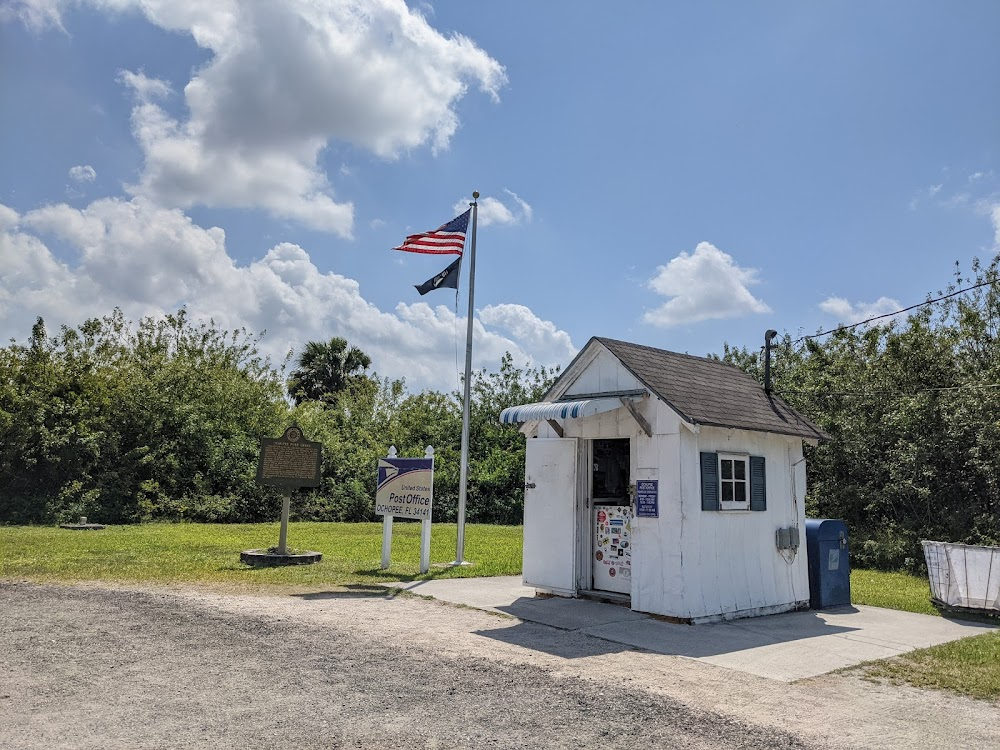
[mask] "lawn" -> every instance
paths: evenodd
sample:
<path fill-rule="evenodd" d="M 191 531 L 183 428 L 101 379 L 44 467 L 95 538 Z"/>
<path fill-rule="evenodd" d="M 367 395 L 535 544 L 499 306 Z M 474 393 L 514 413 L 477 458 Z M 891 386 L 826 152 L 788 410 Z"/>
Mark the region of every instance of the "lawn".
<path fill-rule="evenodd" d="M 39 581 L 84 581 L 97 580 L 133 583 L 203 584 L 233 586 L 299 585 L 322 587 L 430 577 L 459 577 L 512 575 L 520 573 L 522 528 L 466 524 L 465 557 L 473 565 L 453 568 L 442 565 L 456 558 L 456 525 L 434 524 L 431 545 L 431 571 L 423 577 L 419 573 L 420 523 L 394 523 L 391 565 L 387 571 L 380 570 L 382 523 L 290 523 L 288 535 L 289 547 L 323 552 L 323 560 L 318 564 L 272 568 L 250 568 L 240 563 L 240 551 L 270 547 L 277 543 L 279 524 L 238 525 L 163 523 L 111 527 L 97 531 L 75 531 L 49 527 L 0 527 L 0 578 Z"/>
<path fill-rule="evenodd" d="M 851 595 L 852 603 L 925 614 L 938 615 L 938 611 L 930 601 L 930 588 L 926 578 L 907 574 L 855 569 L 851 571 Z"/>
<path fill-rule="evenodd" d="M 1000 633 L 994 632 L 910 652 L 895 658 L 866 664 L 858 667 L 867 678 L 907 683 L 915 686 L 949 690 L 981 699 L 1000 700 Z M 852 570 L 851 577 L 852 603 L 936 615 L 941 614 L 930 601 L 929 582 L 924 578 L 901 573 L 890 573 L 866 570 Z"/>

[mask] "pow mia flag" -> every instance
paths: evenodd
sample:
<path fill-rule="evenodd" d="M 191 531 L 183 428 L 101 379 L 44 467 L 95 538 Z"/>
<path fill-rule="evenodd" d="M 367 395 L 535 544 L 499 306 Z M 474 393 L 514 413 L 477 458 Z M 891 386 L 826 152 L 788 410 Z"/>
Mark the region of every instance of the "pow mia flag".
<path fill-rule="evenodd" d="M 460 256 L 440 273 L 420 285 L 414 285 L 421 296 L 430 291 L 441 288 L 447 288 L 458 289 L 460 272 L 461 256 Z"/>

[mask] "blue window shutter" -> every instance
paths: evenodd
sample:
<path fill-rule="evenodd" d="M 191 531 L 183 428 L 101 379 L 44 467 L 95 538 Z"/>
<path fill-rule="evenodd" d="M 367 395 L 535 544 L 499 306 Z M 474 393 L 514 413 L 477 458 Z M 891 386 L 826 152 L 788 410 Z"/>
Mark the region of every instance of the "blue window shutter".
<path fill-rule="evenodd" d="M 716 511 L 720 509 L 719 496 L 718 461 L 717 453 L 711 452 L 701 452 L 700 456 L 701 464 L 701 479 L 702 511 Z"/>
<path fill-rule="evenodd" d="M 750 456 L 750 511 L 766 511 L 766 485 L 765 458 L 760 456 Z"/>

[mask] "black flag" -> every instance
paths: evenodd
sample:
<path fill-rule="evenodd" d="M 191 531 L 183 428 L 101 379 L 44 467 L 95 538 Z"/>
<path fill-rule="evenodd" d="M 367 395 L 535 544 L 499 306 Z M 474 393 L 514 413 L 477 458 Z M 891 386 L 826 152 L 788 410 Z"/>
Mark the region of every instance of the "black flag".
<path fill-rule="evenodd" d="M 421 296 L 430 291 L 441 288 L 447 288 L 458 289 L 460 272 L 461 255 L 440 273 L 420 285 L 414 285 Z"/>

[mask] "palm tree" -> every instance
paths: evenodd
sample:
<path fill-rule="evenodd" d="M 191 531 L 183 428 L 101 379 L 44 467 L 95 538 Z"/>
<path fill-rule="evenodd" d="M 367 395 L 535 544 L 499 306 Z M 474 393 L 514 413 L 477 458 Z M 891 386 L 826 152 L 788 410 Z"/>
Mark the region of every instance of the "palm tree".
<path fill-rule="evenodd" d="M 297 405 L 304 401 L 315 400 L 328 400 L 344 388 L 352 378 L 364 372 L 371 364 L 371 358 L 361 350 L 351 345 L 342 337 L 335 337 L 326 342 L 309 341 L 305 346 L 297 361 L 297 368 L 291 372 L 287 384 L 289 393 Z"/>

